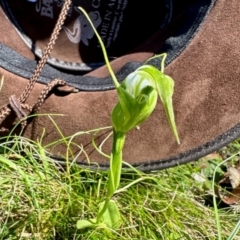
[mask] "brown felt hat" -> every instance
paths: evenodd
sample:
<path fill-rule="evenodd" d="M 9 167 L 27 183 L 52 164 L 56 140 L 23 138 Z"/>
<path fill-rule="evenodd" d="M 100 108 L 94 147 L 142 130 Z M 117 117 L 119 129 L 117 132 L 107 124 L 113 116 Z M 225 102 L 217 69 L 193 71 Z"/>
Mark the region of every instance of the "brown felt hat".
<path fill-rule="evenodd" d="M 65 1 L 55 1 L 45 0 L 31 1 L 1 0 L 0 23 L 0 74 L 5 78 L 0 97 L 1 105 L 1 134 L 6 135 L 16 122 L 31 112 L 31 107 L 41 106 L 38 112 L 39 116 L 36 121 L 29 117 L 23 135 L 34 140 L 41 140 L 50 156 L 57 161 L 64 163 L 67 156 L 81 165 L 86 166 L 92 165 L 107 168 L 110 160 L 97 151 L 92 144 L 92 138 L 106 155 L 111 152 L 111 136 L 105 140 L 112 128 L 104 128 L 111 125 L 110 114 L 117 101 L 116 92 L 103 60 L 101 49 L 93 32 L 85 18 L 75 7 L 80 5 L 87 10 L 103 40 L 113 67 L 119 81 L 123 81 L 127 75 L 143 64 L 149 58 L 155 54 L 166 52 L 168 54 L 165 72 L 175 80 L 175 90 L 173 98 L 175 117 L 181 143 L 177 144 L 173 136 L 160 101 L 148 120 L 141 125 L 140 129 L 135 129 L 127 134 L 123 157 L 125 161 L 144 170 L 163 169 L 192 161 L 220 148 L 240 136 L 240 86 L 239 82 L 240 68 L 240 27 L 239 0 L 163 0 L 137 1 L 85 0 L 73 1 L 67 13 L 67 17 L 48 60 L 30 94 L 24 101 L 20 96 L 26 88 L 45 47 L 48 43 L 61 9 Z M 55 88 L 50 83 L 53 79 L 64 79 L 68 86 Z M 159 68 L 159 59 L 153 59 L 148 63 Z M 44 97 L 44 101 L 39 100 L 39 96 Z M 60 85 L 63 83 L 59 80 L 56 84 Z M 68 147 L 70 141 L 71 152 Z"/>

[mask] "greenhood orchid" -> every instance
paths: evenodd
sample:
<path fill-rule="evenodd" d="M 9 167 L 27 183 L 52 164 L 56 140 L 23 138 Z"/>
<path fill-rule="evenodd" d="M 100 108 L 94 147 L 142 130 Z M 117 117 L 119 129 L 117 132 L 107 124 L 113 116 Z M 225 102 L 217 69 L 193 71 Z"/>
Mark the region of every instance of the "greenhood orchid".
<path fill-rule="evenodd" d="M 110 65 L 104 45 L 91 20 L 85 10 L 80 7 L 79 8 L 85 15 L 93 29 L 98 39 L 102 49 L 107 68 L 115 85 L 118 99 L 118 101 L 111 114 L 111 118 L 113 127 L 113 136 L 112 151 L 110 157 L 110 161 L 109 178 L 107 195 L 104 202 L 100 206 L 98 214 L 96 219 L 88 220 L 79 220 L 77 224 L 77 228 L 93 227 L 104 226 L 101 224 L 106 224 L 107 227 L 114 228 L 119 228 L 121 220 L 119 211 L 115 202 L 111 198 L 118 188 L 120 181 L 122 165 L 122 153 L 126 136 L 129 131 L 137 127 L 148 118 L 156 107 L 158 96 L 163 104 L 167 118 L 177 142 L 179 143 L 179 139 L 175 123 L 172 102 L 172 97 L 174 89 L 174 82 L 172 78 L 164 74 L 164 63 L 166 58 L 166 54 L 162 54 L 152 58 L 162 58 L 160 70 L 153 66 L 148 64 L 145 64 L 133 72 L 128 75 L 120 85 Z"/>

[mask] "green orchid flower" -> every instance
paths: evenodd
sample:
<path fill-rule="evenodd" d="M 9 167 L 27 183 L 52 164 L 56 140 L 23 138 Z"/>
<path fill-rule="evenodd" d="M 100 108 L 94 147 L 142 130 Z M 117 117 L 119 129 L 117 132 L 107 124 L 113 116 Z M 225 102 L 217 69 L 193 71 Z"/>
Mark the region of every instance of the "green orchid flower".
<path fill-rule="evenodd" d="M 156 68 L 150 65 L 143 65 L 135 71 L 127 76 L 123 82 L 117 89 L 118 98 L 118 102 L 112 112 L 112 122 L 114 129 L 118 132 L 123 132 L 125 133 L 136 127 L 146 120 L 150 115 L 155 108 L 157 101 L 157 95 L 159 95 L 163 105 L 170 125 L 172 129 L 174 136 L 179 144 L 179 139 L 175 123 L 172 102 L 172 97 L 174 90 L 174 82 L 172 78 L 166 75 L 162 72 Z"/>
<path fill-rule="evenodd" d="M 118 102 L 112 112 L 112 123 L 115 131 L 120 132 L 126 133 L 132 129 L 139 125 L 145 120 L 147 119 L 154 109 L 156 105 L 157 101 L 157 93 L 153 85 L 147 79 L 148 76 L 143 76 L 149 74 L 142 73 L 138 73 L 134 72 L 129 75 L 121 85 L 117 88 Z"/>

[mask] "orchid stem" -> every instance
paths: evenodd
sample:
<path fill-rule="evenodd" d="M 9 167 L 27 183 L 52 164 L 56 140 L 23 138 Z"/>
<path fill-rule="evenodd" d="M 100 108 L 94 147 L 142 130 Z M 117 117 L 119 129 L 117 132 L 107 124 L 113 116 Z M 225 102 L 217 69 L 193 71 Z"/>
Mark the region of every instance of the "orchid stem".
<path fill-rule="evenodd" d="M 106 210 L 113 195 L 118 188 L 120 183 L 121 172 L 122 168 L 122 150 L 124 146 L 126 135 L 125 133 L 121 132 L 116 132 L 114 128 L 113 133 L 113 141 L 112 152 L 110 160 L 109 177 L 108 190 L 106 198 L 103 207 L 99 213 L 97 217 L 97 223 L 100 223 L 101 218 Z"/>

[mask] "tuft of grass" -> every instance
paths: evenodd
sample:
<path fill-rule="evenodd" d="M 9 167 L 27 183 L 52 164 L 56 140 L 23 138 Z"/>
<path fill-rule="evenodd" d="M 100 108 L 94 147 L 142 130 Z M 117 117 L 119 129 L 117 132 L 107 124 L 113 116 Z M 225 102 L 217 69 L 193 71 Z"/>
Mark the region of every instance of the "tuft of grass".
<path fill-rule="evenodd" d="M 11 139 L 7 142 L 1 144 L 0 167 L 0 239 L 94 239 L 147 239 L 165 239 L 169 240 L 186 239 L 217 239 L 219 235 L 216 224 L 214 210 L 211 204 L 205 198 L 206 193 L 198 182 L 194 181 L 192 174 L 199 171 L 198 165 L 190 164 L 162 171 L 156 171 L 147 174 L 132 170 L 132 172 L 123 171 L 120 188 L 115 199 L 121 212 L 123 223 L 122 227 L 116 231 L 104 228 L 84 230 L 77 230 L 76 225 L 77 220 L 93 218 L 98 210 L 98 204 L 104 199 L 107 189 L 108 173 L 103 171 L 92 171 L 88 169 L 83 169 L 73 164 L 67 171 L 47 157 L 41 145 L 36 143 L 29 143 L 25 138 L 17 137 Z M 218 209 L 219 220 L 221 225 L 221 236 L 225 240 L 231 233 L 239 219 L 239 214 L 226 207 Z M 8 143 L 14 143 L 10 148 Z M 127 189 L 123 188 L 130 183 Z M 240 239 L 238 234 L 235 239 Z M 133 181 L 137 181 L 132 186 Z"/>

